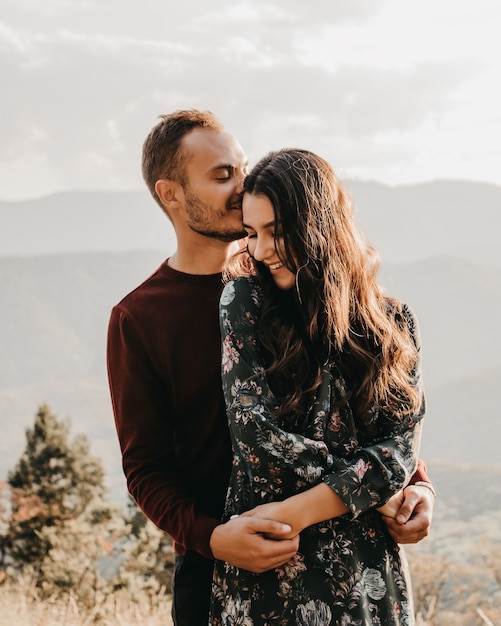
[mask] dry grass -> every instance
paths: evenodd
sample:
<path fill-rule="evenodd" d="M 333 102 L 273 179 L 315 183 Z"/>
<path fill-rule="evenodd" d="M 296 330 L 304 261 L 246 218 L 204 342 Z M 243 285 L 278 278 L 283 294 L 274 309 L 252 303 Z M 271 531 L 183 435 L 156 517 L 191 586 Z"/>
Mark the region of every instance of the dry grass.
<path fill-rule="evenodd" d="M 154 606 L 148 599 L 132 600 L 127 592 L 117 593 L 102 599 L 90 610 L 81 609 L 73 597 L 69 595 L 63 599 L 40 599 L 35 591 L 27 585 L 21 582 L 17 585 L 0 585 L 0 626 L 173 626 L 170 614 L 170 598 L 166 595 L 156 598 Z M 471 608 L 465 611 L 449 610 L 435 611 L 433 597 L 427 610 L 418 611 L 416 626 L 501 626 L 501 611 L 493 606 L 485 610 Z"/>
<path fill-rule="evenodd" d="M 63 600 L 56 600 L 52 599 L 42 600 L 28 588 L 20 583 L 19 587 L 0 587 L 0 626 L 92 626 L 98 624 L 104 626 L 171 626 L 170 607 L 170 599 L 166 596 L 159 598 L 154 607 L 147 601 L 131 601 L 126 594 L 115 594 L 104 599 L 91 609 L 87 611 L 78 606 L 74 598 L 69 596 Z"/>

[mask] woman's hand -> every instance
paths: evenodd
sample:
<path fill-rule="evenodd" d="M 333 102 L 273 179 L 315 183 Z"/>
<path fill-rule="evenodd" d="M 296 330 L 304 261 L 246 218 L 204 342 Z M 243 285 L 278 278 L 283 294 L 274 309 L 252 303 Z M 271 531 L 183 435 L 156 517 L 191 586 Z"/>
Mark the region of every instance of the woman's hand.
<path fill-rule="evenodd" d="M 349 510 L 339 496 L 323 482 L 305 491 L 290 497 L 283 501 L 264 504 L 244 513 L 243 515 L 257 516 L 261 518 L 270 519 L 287 524 L 291 527 L 290 539 L 297 536 L 304 528 L 323 521 L 345 514 Z"/>
<path fill-rule="evenodd" d="M 299 520 L 292 520 L 292 513 L 288 511 L 284 502 L 271 502 L 273 503 L 262 504 L 240 515 L 244 517 L 255 517 L 277 521 L 291 526 L 291 532 L 285 535 L 276 536 L 267 532 L 264 536 L 268 539 L 280 540 L 285 539 L 292 539 L 296 537 L 302 529 L 298 528 L 298 524 Z"/>

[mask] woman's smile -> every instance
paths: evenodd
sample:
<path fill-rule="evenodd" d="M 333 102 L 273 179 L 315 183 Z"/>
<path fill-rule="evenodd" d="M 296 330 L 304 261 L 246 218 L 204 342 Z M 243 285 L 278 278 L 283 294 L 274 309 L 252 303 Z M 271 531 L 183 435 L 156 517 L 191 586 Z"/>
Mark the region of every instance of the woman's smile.
<path fill-rule="evenodd" d="M 275 232 L 279 227 L 275 219 L 275 212 L 272 204 L 268 197 L 262 194 L 253 194 L 245 193 L 242 204 L 243 218 L 243 224 L 248 237 L 248 252 L 255 260 L 264 264 L 270 272 L 277 287 L 284 290 L 290 289 L 295 283 L 295 274 L 279 259 L 279 247 L 282 241 L 280 232 Z"/>

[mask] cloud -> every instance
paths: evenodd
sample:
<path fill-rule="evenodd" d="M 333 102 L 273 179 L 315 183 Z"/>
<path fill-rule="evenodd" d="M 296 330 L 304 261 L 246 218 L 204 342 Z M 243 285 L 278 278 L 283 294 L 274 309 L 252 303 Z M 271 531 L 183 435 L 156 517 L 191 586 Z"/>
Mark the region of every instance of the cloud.
<path fill-rule="evenodd" d="M 223 7 L 221 2 L 216 10 L 209 9 L 208 13 L 202 17 L 201 22 L 219 26 L 226 23 L 232 25 L 239 24 L 244 27 L 249 23 L 269 24 L 275 27 L 284 24 L 306 26 L 324 24 L 328 22 L 337 23 L 353 20 L 357 21 L 366 19 L 378 12 L 387 0 L 376 0 L 369 3 L 364 0 L 352 0 L 346 3 L 334 2 L 330 0 L 316 0 L 314 6 L 299 0 L 276 0 L 265 5 L 249 1 L 237 3 L 229 2 Z"/>
<path fill-rule="evenodd" d="M 406 159 L 418 144 L 421 129 L 428 137 L 451 128 L 451 119 L 462 120 L 459 96 L 468 103 L 468 86 L 483 76 L 480 61 L 425 55 L 405 64 L 404 58 L 416 49 L 405 49 L 405 34 L 395 34 L 385 9 L 390 1 L 337 3 L 321 0 L 314 11 L 302 2 L 278 0 L 261 5 L 249 2 L 219 2 L 216 10 L 196 0 L 186 0 L 167 7 L 157 0 L 126 4 L 115 0 L 64 1 L 6 0 L 8 22 L 0 23 L 0 63 L 5 87 L 0 158 L 10 175 L 0 182 L 0 198 L 18 193 L 17 173 L 37 165 L 40 179 L 59 188 L 137 188 L 142 186 L 139 164 L 142 141 L 160 114 L 179 108 L 194 107 L 213 110 L 237 136 L 254 161 L 270 148 L 293 144 L 312 148 L 350 169 L 370 172 L 369 155 L 377 169 L 384 163 L 388 169 Z M 408 35 L 413 47 L 422 39 Z M 33 181 L 33 195 L 40 189 L 40 182 Z"/>
<path fill-rule="evenodd" d="M 15 51 L 22 52 L 25 48 L 22 38 L 16 30 L 5 23 L 0 22 L 0 48 L 8 53 L 10 51 Z"/>
<path fill-rule="evenodd" d="M 372 71 L 355 66 L 332 72 L 325 68 L 302 64 L 293 42 L 277 56 L 274 50 L 260 45 L 261 39 L 234 38 L 212 47 L 201 41 L 196 48 L 176 40 L 150 41 L 128 38 L 78 35 L 64 31 L 54 38 L 36 36 L 26 47 L 13 46 L 9 53 L 3 52 L 1 62 L 9 77 L 10 110 L 5 119 L 0 154 L 3 159 L 19 159 L 26 153 L 46 157 L 49 166 L 59 173 L 60 179 L 70 187 L 139 185 L 139 149 L 148 124 L 153 125 L 158 114 L 178 108 L 191 107 L 210 108 L 237 132 L 243 144 L 258 155 L 272 146 L 261 128 L 273 130 L 275 142 L 317 145 L 322 148 L 349 134 L 353 140 L 419 124 L 431 110 L 437 111 L 447 103 L 446 93 L 460 77 L 449 67 L 421 67 L 407 73 L 400 71 Z"/>

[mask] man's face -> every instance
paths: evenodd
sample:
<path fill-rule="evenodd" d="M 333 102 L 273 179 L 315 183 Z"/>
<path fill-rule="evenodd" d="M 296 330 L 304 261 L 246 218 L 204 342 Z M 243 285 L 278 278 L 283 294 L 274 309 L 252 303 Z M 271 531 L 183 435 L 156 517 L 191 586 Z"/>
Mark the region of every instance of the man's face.
<path fill-rule="evenodd" d="M 183 188 L 186 218 L 188 226 L 197 233 L 223 241 L 232 241 L 246 236 L 242 226 L 242 215 L 241 204 L 244 178 L 247 171 L 247 158 L 240 145 L 229 133 L 206 129 L 196 129 L 184 137 L 183 146 L 189 155 L 184 167 L 185 184 Z"/>

